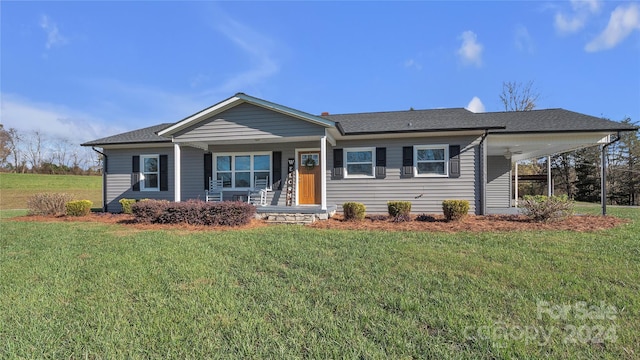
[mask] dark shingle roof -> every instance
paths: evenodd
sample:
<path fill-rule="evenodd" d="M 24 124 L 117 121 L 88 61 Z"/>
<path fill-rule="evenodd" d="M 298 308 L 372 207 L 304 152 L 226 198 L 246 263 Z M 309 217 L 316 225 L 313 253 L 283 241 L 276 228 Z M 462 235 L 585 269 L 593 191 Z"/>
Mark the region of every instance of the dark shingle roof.
<path fill-rule="evenodd" d="M 639 129 L 635 126 L 626 124 L 558 108 L 556 109 L 535 110 L 522 112 L 498 112 L 474 114 L 482 123 L 490 122 L 503 125 L 506 129 L 498 129 L 489 131 L 492 133 L 539 133 L 562 132 L 606 131 L 630 131 Z"/>
<path fill-rule="evenodd" d="M 612 131 L 622 131 L 637 130 L 637 127 L 561 109 L 536 110 L 524 112 L 500 112 L 474 113 L 462 108 L 421 110 L 333 115 L 323 116 L 328 119 L 337 122 L 342 132 L 346 135 L 401 132 L 467 130 L 476 129 L 488 129 L 490 133 L 524 133 L 557 132 Z"/>
<path fill-rule="evenodd" d="M 572 132 L 592 132 L 596 131 L 609 132 L 638 130 L 636 126 L 620 123 L 562 109 L 535 110 L 523 112 L 502 112 L 474 113 L 462 108 L 453 108 L 449 109 L 419 110 L 331 115 L 321 116 L 335 122 L 343 134 L 347 135 L 393 133 L 474 130 L 488 130 L 491 134 Z M 158 136 L 156 133 L 174 124 L 165 123 L 87 142 L 82 146 L 95 146 L 142 143 L 153 143 L 172 142 L 167 138 Z"/>
<path fill-rule="evenodd" d="M 328 115 L 323 117 L 338 123 L 345 135 L 398 132 L 435 131 L 462 130 L 481 129 L 504 126 L 491 121 L 473 118 L 475 114 L 463 108 L 417 110 L 386 112 L 364 113 L 333 115 Z"/>
<path fill-rule="evenodd" d="M 82 146 L 89 146 L 112 145 L 122 144 L 145 143 L 150 143 L 171 142 L 171 139 L 159 136 L 155 133 L 171 125 L 171 123 L 164 123 L 149 127 L 131 131 L 83 143 Z"/>

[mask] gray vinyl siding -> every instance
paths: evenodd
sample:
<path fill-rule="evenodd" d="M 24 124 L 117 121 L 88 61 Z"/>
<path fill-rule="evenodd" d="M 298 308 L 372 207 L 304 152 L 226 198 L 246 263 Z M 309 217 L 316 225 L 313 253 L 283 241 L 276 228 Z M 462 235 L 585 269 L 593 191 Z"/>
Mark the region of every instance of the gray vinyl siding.
<path fill-rule="evenodd" d="M 176 134 L 175 138 L 181 141 L 188 141 L 213 143 L 220 141 L 239 140 L 278 139 L 287 137 L 318 136 L 324 135 L 324 127 L 257 106 L 245 103 L 237 106 L 199 123 Z"/>
<path fill-rule="evenodd" d="M 469 200 L 470 206 L 470 213 L 474 213 L 476 209 L 477 189 L 478 176 L 476 171 L 477 159 L 479 155 L 478 145 L 480 138 L 475 136 L 456 137 L 416 138 L 377 140 L 339 141 L 334 148 L 367 147 L 386 147 L 387 164 L 386 169 L 386 179 L 349 179 L 331 180 L 331 173 L 333 162 L 333 147 L 328 147 L 327 156 L 327 205 L 337 205 L 340 212 L 343 202 L 354 201 L 364 203 L 368 213 L 387 213 L 387 201 L 394 200 L 402 200 L 412 202 L 412 213 L 442 213 L 442 200 L 451 199 Z M 400 174 L 402 166 L 402 150 L 403 146 L 428 145 L 434 144 L 461 145 L 460 161 L 461 173 L 460 178 L 424 177 L 401 178 Z"/>
<path fill-rule="evenodd" d="M 174 200 L 174 164 L 173 147 L 153 148 L 125 149 L 105 149 L 104 153 L 108 156 L 107 183 L 106 201 L 108 212 L 121 212 L 121 207 L 119 200 L 123 198 L 138 199 L 155 199 Z M 131 186 L 132 172 L 132 157 L 138 155 L 153 155 L 151 154 L 168 155 L 168 187 L 169 191 L 133 191 Z"/>
<path fill-rule="evenodd" d="M 185 146 L 181 146 L 181 200 L 184 201 L 191 199 L 205 200 L 204 171 L 204 156 L 205 152 L 201 149 Z"/>
<path fill-rule="evenodd" d="M 509 208 L 511 205 L 511 172 L 511 161 L 503 156 L 489 156 L 487 160 L 487 186 L 486 190 L 487 208 Z"/>

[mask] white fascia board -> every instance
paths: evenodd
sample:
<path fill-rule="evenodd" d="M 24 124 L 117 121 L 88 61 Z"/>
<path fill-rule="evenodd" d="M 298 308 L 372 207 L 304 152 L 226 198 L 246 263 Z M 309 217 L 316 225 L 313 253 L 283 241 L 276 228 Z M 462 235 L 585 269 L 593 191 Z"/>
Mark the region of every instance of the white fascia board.
<path fill-rule="evenodd" d="M 405 132 L 394 132 L 370 134 L 350 135 L 342 135 L 340 134 L 336 135 L 335 132 L 331 132 L 334 136 L 336 140 L 354 140 L 377 139 L 386 139 L 409 138 L 431 138 L 440 137 L 463 136 L 480 135 L 484 134 L 485 130 L 461 130 L 459 131 L 427 131 Z"/>
<path fill-rule="evenodd" d="M 232 107 L 243 100 L 236 96 L 230 98 L 217 104 L 188 117 L 163 130 L 157 133 L 160 136 L 164 136 L 171 135 L 178 131 L 187 127 L 203 119 Z"/>

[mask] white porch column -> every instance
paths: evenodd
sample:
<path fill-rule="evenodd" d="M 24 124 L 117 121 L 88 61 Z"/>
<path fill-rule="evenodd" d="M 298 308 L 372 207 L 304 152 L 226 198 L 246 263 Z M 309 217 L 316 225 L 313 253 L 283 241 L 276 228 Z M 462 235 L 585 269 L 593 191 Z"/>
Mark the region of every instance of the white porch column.
<path fill-rule="evenodd" d="M 179 144 L 174 143 L 174 202 L 181 202 L 181 149 Z"/>
<path fill-rule="evenodd" d="M 321 137 L 320 142 L 320 153 L 321 175 L 321 210 L 327 210 L 327 197 L 326 184 L 327 186 L 326 177 L 326 172 L 327 166 L 326 162 L 327 156 L 326 157 L 327 147 L 327 135 Z"/>
<path fill-rule="evenodd" d="M 514 204 L 517 209 L 518 205 L 518 198 L 519 196 L 518 191 L 519 193 L 518 185 L 519 187 L 518 178 L 518 161 L 515 161 L 515 176 L 514 193 L 514 197 L 515 199 Z"/>
<path fill-rule="evenodd" d="M 552 174 L 551 173 L 551 156 L 547 156 L 547 173 L 548 191 L 548 195 L 550 198 L 553 194 Z"/>

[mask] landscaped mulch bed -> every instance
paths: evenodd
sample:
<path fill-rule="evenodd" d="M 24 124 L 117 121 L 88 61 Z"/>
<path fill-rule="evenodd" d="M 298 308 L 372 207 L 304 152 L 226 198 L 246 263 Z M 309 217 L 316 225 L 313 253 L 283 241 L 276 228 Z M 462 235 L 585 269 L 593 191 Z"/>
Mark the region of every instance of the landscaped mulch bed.
<path fill-rule="evenodd" d="M 543 223 L 531 222 L 525 216 L 517 215 L 499 215 L 479 216 L 469 215 L 459 221 L 447 222 L 442 215 L 428 216 L 426 221 L 418 221 L 414 215 L 412 221 L 402 222 L 397 222 L 381 216 L 369 216 L 362 221 L 345 221 L 339 214 L 324 222 L 316 222 L 310 226 L 317 228 L 343 229 L 354 230 L 408 231 L 460 232 L 464 231 L 469 232 L 513 231 L 530 230 L 566 230 L 582 232 L 602 230 L 611 228 L 628 222 L 628 220 L 609 216 L 573 216 L 559 221 Z"/>
<path fill-rule="evenodd" d="M 317 221 L 309 227 L 323 229 L 398 231 L 463 232 L 519 231 L 536 230 L 564 230 L 586 232 L 608 229 L 630 222 L 628 220 L 610 216 L 578 215 L 559 221 L 544 223 L 530 222 L 525 216 L 509 215 L 499 215 L 479 216 L 469 215 L 459 221 L 446 222 L 442 215 L 434 215 L 426 217 L 426 221 L 418 221 L 414 215 L 411 221 L 403 222 L 395 222 L 385 216 L 368 216 L 365 220 L 358 222 L 344 220 L 340 214 L 326 221 Z M 253 220 L 250 224 L 239 227 L 219 227 L 199 226 L 184 224 L 178 225 L 146 224 L 136 223 L 133 216 L 124 214 L 93 213 L 86 217 L 50 216 L 24 216 L 11 219 L 17 221 L 95 222 L 113 224 L 121 224 L 140 230 L 174 229 L 192 231 L 243 229 L 249 229 L 268 226 L 263 220 Z"/>

